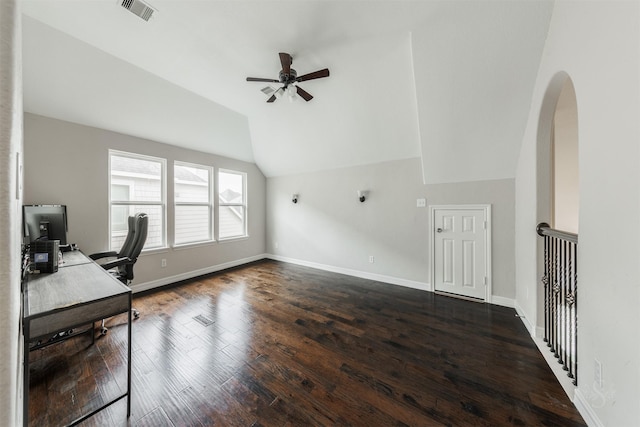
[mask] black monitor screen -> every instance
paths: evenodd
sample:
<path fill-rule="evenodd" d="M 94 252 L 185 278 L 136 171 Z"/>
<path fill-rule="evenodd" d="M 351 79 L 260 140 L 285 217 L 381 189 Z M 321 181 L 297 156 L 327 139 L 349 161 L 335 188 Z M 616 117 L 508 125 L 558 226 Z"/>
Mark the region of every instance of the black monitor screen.
<path fill-rule="evenodd" d="M 67 214 L 65 205 L 23 205 L 24 236 L 31 242 L 39 240 L 59 240 L 61 245 L 67 245 L 66 235 L 67 231 Z"/>

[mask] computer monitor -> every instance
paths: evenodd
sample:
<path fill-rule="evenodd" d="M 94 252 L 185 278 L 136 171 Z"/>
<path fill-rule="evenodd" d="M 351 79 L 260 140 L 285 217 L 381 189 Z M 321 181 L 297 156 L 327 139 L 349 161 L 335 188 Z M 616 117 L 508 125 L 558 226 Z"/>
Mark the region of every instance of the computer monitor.
<path fill-rule="evenodd" d="M 23 205 L 23 212 L 24 236 L 30 242 L 45 240 L 59 240 L 61 245 L 67 245 L 67 241 L 66 234 L 68 230 L 67 225 L 67 212 L 66 205 Z"/>

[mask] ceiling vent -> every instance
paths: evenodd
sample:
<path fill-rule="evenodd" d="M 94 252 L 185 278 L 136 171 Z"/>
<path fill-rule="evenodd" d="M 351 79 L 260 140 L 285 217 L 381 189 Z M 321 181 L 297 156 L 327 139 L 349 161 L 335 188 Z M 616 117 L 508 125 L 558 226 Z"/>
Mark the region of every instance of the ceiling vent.
<path fill-rule="evenodd" d="M 140 0 L 120 0 L 120 5 L 142 19 L 147 21 L 151 18 L 155 11 L 154 9 L 144 2 Z"/>

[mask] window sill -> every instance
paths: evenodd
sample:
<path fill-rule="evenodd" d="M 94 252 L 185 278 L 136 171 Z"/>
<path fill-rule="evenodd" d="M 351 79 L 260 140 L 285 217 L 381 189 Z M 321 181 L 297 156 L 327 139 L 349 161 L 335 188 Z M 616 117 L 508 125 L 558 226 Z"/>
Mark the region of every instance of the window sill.
<path fill-rule="evenodd" d="M 233 237 L 225 238 L 219 238 L 218 242 L 221 243 L 229 243 L 239 241 L 246 240 L 250 239 L 248 235 L 244 235 L 242 236 Z"/>
<path fill-rule="evenodd" d="M 210 240 L 206 241 L 196 242 L 191 243 L 177 244 L 172 246 L 173 251 L 174 250 L 181 250 L 199 247 L 206 246 L 210 246 L 216 244 L 216 240 Z"/>
<path fill-rule="evenodd" d="M 168 247 L 162 247 L 158 248 L 155 248 L 144 250 L 140 253 L 140 256 L 150 255 L 162 253 L 166 253 L 171 249 Z"/>

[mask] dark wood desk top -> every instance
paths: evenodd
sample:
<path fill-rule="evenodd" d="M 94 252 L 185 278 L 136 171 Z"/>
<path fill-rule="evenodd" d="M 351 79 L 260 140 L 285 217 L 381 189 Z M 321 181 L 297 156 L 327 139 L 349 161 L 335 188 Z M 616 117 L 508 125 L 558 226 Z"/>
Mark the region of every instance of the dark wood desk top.
<path fill-rule="evenodd" d="M 79 251 L 71 251 L 63 253 L 63 258 L 62 263 L 58 264 L 59 269 L 64 267 L 68 267 L 80 264 L 92 263 L 93 261 L 83 253 Z"/>
<path fill-rule="evenodd" d="M 94 302 L 103 299 L 130 293 L 131 289 L 122 283 L 97 264 L 79 252 L 73 253 L 67 253 L 69 264 L 66 264 L 55 273 L 43 274 L 32 274 L 28 276 L 25 286 L 24 297 L 24 318 L 27 319 L 60 310 L 77 305 Z"/>

